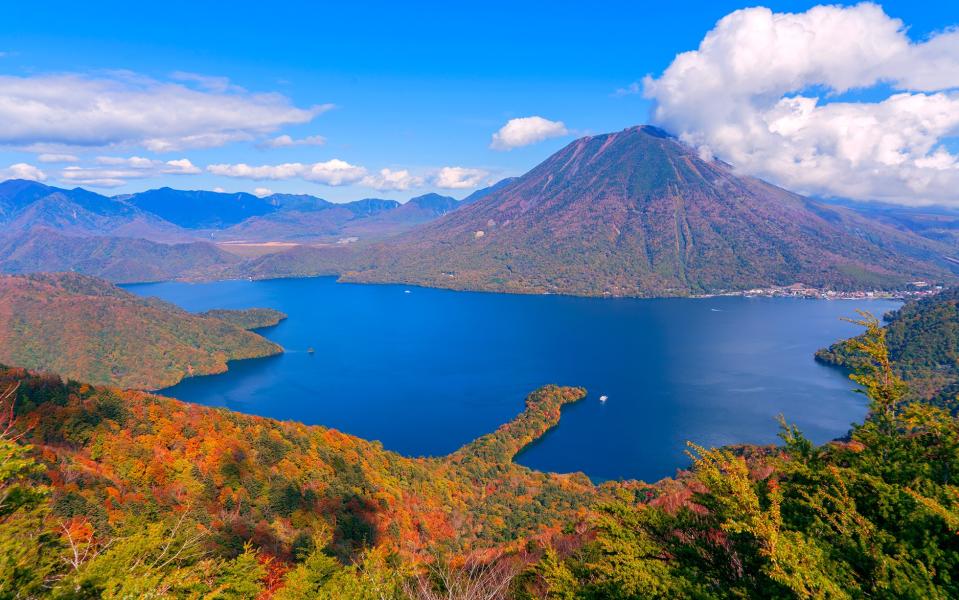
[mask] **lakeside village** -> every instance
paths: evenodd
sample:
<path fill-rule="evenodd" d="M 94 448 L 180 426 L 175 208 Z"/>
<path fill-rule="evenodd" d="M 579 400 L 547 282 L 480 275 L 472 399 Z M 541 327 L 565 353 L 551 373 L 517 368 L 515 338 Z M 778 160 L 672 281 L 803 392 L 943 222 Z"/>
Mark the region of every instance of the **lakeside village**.
<path fill-rule="evenodd" d="M 922 281 L 915 281 L 908 284 L 904 290 L 840 291 L 820 289 L 797 282 L 787 286 L 776 286 L 709 295 L 714 296 L 776 297 L 789 297 L 837 300 L 854 299 L 858 300 L 869 299 L 883 299 L 904 300 L 932 296 L 942 291 L 945 286 Z"/>

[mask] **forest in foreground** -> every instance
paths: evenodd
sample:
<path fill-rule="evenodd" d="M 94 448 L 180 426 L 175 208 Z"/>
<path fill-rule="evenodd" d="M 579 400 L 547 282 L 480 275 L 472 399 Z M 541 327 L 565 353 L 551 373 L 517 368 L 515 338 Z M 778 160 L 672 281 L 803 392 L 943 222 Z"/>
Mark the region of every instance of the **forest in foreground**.
<path fill-rule="evenodd" d="M 817 447 L 784 422 L 779 447 L 690 448 L 691 469 L 659 483 L 611 482 L 596 487 L 584 476 L 539 473 L 512 463 L 515 454 L 558 422 L 562 405 L 582 398 L 584 390 L 549 386 L 532 393 L 519 417 L 447 457 L 412 460 L 332 429 L 272 420 L 6 367 L 0 376 L 3 409 L 0 442 L 0 597 L 9 598 L 628 598 L 947 598 L 959 596 L 959 491 L 954 474 L 959 464 L 959 422 L 948 407 L 917 398 L 890 358 L 887 330 L 874 318 L 862 316 L 863 335 L 846 343 L 856 355 L 854 379 L 869 398 L 870 414 L 843 439 Z"/>

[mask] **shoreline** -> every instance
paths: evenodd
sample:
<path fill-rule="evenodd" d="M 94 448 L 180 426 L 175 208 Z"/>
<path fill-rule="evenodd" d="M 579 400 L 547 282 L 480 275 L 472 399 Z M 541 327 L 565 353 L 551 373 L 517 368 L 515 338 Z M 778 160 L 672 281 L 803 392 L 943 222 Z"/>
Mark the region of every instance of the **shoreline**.
<path fill-rule="evenodd" d="M 343 274 L 318 274 L 312 275 L 296 274 L 265 277 L 179 278 L 143 281 L 114 282 L 119 287 L 166 283 L 203 284 L 234 281 L 247 281 L 251 282 L 296 279 L 334 278 L 338 284 L 346 284 L 370 286 L 402 286 L 421 289 L 523 296 L 555 296 L 573 298 L 606 299 L 633 299 L 646 300 L 669 299 L 704 299 L 728 297 L 764 298 L 795 298 L 821 300 L 896 300 L 903 301 L 936 295 L 948 287 L 944 284 L 929 284 L 913 289 L 884 290 L 880 289 L 836 290 L 802 286 L 797 288 L 798 284 L 787 286 L 773 286 L 743 290 L 720 291 L 709 293 L 656 293 L 645 295 L 603 293 L 586 293 L 489 289 L 435 285 L 398 281 L 363 281 L 345 278 Z"/>

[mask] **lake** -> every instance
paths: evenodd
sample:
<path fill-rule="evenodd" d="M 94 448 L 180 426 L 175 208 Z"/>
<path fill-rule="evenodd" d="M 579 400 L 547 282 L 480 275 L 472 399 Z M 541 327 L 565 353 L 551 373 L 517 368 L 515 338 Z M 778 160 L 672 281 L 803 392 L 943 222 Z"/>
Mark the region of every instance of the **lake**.
<path fill-rule="evenodd" d="M 406 455 L 442 455 L 499 426 L 521 412 L 526 393 L 547 383 L 583 386 L 590 392 L 585 400 L 565 408 L 560 425 L 520 455 L 517 462 L 533 468 L 559 472 L 582 471 L 597 481 L 620 478 L 660 479 L 689 464 L 683 453 L 687 439 L 706 446 L 777 442 L 777 415 L 781 413 L 818 443 L 840 436 L 865 415 L 865 402 L 842 372 L 815 363 L 814 350 L 857 332 L 856 327 L 839 319 L 861 308 L 879 315 L 899 305 L 890 301 L 838 301 L 731 297 L 700 299 L 598 299 L 457 292 L 403 286 L 339 284 L 332 277 L 260 281 L 172 282 L 124 286 L 136 294 L 159 297 L 193 311 L 221 308 L 273 307 L 290 315 L 286 321 L 260 332 L 288 350 L 282 356 L 231 363 L 229 373 L 188 379 L 162 393 L 179 399 L 259 415 L 333 427 L 369 439 Z"/>

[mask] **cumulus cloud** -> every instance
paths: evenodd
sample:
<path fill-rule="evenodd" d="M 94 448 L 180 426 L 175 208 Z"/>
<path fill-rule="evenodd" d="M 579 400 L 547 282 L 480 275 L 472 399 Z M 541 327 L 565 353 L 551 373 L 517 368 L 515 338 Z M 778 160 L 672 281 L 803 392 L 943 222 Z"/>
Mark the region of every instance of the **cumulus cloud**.
<path fill-rule="evenodd" d="M 434 176 L 432 180 L 435 186 L 444 189 L 463 189 L 477 187 L 488 174 L 488 172 L 480 169 L 457 167 L 442 167 Z"/>
<path fill-rule="evenodd" d="M 78 162 L 79 158 L 76 156 L 71 154 L 57 153 L 44 153 L 37 156 L 37 160 L 42 163 L 61 163 Z"/>
<path fill-rule="evenodd" d="M 332 186 L 347 185 L 361 180 L 366 174 L 366 169 L 362 167 L 352 165 L 342 160 L 335 159 L 324 162 L 314 163 L 302 178 Z"/>
<path fill-rule="evenodd" d="M 337 159 L 310 164 L 296 163 L 286 163 L 275 165 L 268 165 L 252 166 L 244 163 L 230 164 L 215 164 L 207 166 L 206 170 L 212 174 L 229 177 L 257 180 L 280 180 L 298 178 L 321 183 L 331 186 L 339 186 L 355 183 L 363 179 L 367 173 L 366 169 L 360 166 L 351 165 L 345 161 Z"/>
<path fill-rule="evenodd" d="M 313 145 L 325 145 L 326 139 L 322 136 L 316 135 L 298 139 L 293 138 L 289 135 L 284 134 L 265 141 L 259 144 L 260 147 L 267 148 L 276 148 Z"/>
<path fill-rule="evenodd" d="M 382 191 L 400 191 L 421 186 L 424 182 L 423 178 L 411 174 L 408 170 L 404 169 L 396 171 L 386 168 L 380 170 L 377 174 L 364 177 L 362 181 L 362 185 Z"/>
<path fill-rule="evenodd" d="M 273 193 L 270 188 L 262 187 L 256 187 L 253 191 L 254 195 L 261 198 L 271 195 Z"/>
<path fill-rule="evenodd" d="M 15 179 L 23 179 L 37 181 L 43 181 L 47 179 L 46 174 L 40 169 L 27 163 L 15 163 L 4 169 L 0 169 L 0 180 Z"/>
<path fill-rule="evenodd" d="M 910 41 L 904 22 L 887 16 L 878 5 L 865 3 L 849 7 L 818 6 L 800 14 L 775 13 L 765 8 L 742 9 L 723 18 L 704 38 L 697 50 L 679 54 L 659 78 L 646 77 L 643 93 L 654 101 L 652 121 L 700 148 L 703 153 L 724 159 L 741 170 L 803 193 L 913 204 L 933 203 L 959 205 L 959 156 L 949 150 L 945 141 L 959 134 L 959 29 L 949 29 L 921 42 Z M 850 100 L 846 93 L 868 89 L 865 99 Z"/>
<path fill-rule="evenodd" d="M 183 158 L 184 159 L 167 160 L 161 168 L 162 172 L 172 174 L 197 174 L 202 171 L 192 163 L 189 159 Z"/>
<path fill-rule="evenodd" d="M 490 146 L 492 149 L 505 151 L 539 142 L 551 138 L 567 135 L 568 131 L 563 122 L 550 120 L 537 116 L 511 119 L 499 130 L 493 134 Z"/>
<path fill-rule="evenodd" d="M 201 76 L 181 73 L 178 81 L 164 81 L 122 72 L 96 76 L 73 74 L 47 74 L 23 76 L 0 76 L 0 144 L 17 147 L 101 147 L 115 145 L 140 146 L 154 152 L 164 152 L 187 148 L 219 146 L 230 142 L 255 139 L 288 125 L 306 123 L 333 106 L 326 104 L 303 108 L 297 107 L 285 96 L 275 93 L 252 93 L 219 81 L 200 81 Z"/>

